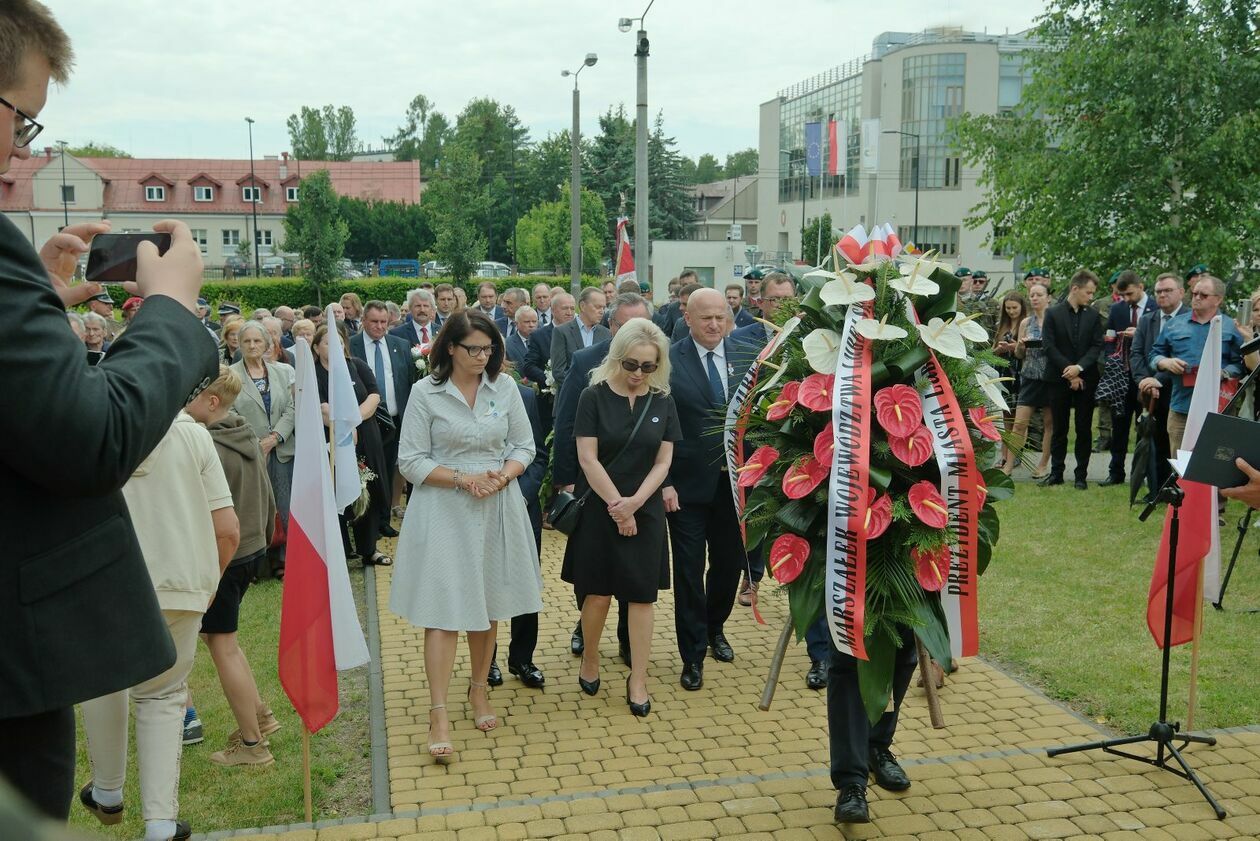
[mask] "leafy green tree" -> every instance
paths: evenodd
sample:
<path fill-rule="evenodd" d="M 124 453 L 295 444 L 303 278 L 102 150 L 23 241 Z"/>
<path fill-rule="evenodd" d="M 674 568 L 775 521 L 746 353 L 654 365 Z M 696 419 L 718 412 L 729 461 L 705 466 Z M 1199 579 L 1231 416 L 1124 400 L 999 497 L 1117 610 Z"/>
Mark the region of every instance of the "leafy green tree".
<path fill-rule="evenodd" d="M 132 158 L 130 154 L 109 144 L 90 141 L 82 146 L 67 146 L 65 151 L 67 155 L 75 157 L 114 158 Z"/>
<path fill-rule="evenodd" d="M 356 136 L 356 120 L 352 109 L 348 106 L 335 107 L 331 104 L 319 109 L 303 106 L 299 113 L 290 115 L 287 123 L 293 155 L 302 160 L 326 160 L 347 161 L 362 147 Z"/>
<path fill-rule="evenodd" d="M 689 226 L 696 218 L 693 202 L 682 175 L 681 166 L 682 157 L 676 150 L 676 140 L 664 134 L 663 114 L 658 112 L 648 146 L 649 188 L 650 205 L 648 213 L 651 239 L 677 240 L 686 238 Z"/>
<path fill-rule="evenodd" d="M 559 273 L 570 266 L 570 190 L 567 184 L 562 187 L 560 200 L 538 203 L 518 221 L 516 231 L 519 251 L 518 262 L 529 269 L 549 269 Z M 605 210 L 602 200 L 592 191 L 581 189 L 581 224 L 582 272 L 595 273 L 604 254 L 605 230 Z"/>
<path fill-rule="evenodd" d="M 343 257 L 345 245 L 349 237 L 349 229 L 339 210 L 339 201 L 327 170 L 319 170 L 303 178 L 300 184 L 301 201 L 285 216 L 286 247 L 300 254 L 304 265 L 304 275 L 321 306 L 324 294 L 338 276 L 338 261 Z"/>
<path fill-rule="evenodd" d="M 754 175 L 758 172 L 759 164 L 759 153 L 757 149 L 752 147 L 726 155 L 724 169 L 724 178 L 746 177 Z"/>
<path fill-rule="evenodd" d="M 252 244 L 247 237 L 239 240 L 236 249 L 236 256 L 252 268 L 254 264 L 253 259 L 253 255 Z"/>
<path fill-rule="evenodd" d="M 620 215 L 633 216 L 635 184 L 634 165 L 635 133 L 633 122 L 628 118 L 624 105 L 618 105 L 615 109 L 611 107 L 599 119 L 600 131 L 591 141 L 583 174 L 583 184 L 600 196 L 606 210 L 606 241 L 610 241 L 615 233 L 616 218 Z"/>
<path fill-rule="evenodd" d="M 517 167 L 521 161 L 522 151 L 528 144 L 528 130 L 519 120 L 513 108 L 487 98 L 479 98 L 470 101 L 457 118 L 454 133 L 454 141 L 470 150 L 481 162 L 480 184 L 488 192 L 488 198 L 475 218 L 476 228 L 484 233 L 491 259 L 506 261 L 510 256 L 510 239 L 516 220 L 513 214 L 513 180 L 519 172 Z M 518 202 L 518 207 L 529 206 Z"/>
<path fill-rule="evenodd" d="M 704 153 L 697 159 L 695 173 L 691 176 L 694 180 L 689 183 L 698 184 L 710 183 L 721 180 L 725 177 L 722 165 L 715 156 L 709 153 Z"/>
<path fill-rule="evenodd" d="M 802 250 L 801 259 L 811 265 L 817 266 L 828 254 L 832 245 L 839 239 L 839 234 L 832 228 L 833 222 L 830 212 L 823 212 L 821 217 L 813 217 L 806 226 L 801 229 L 802 239 Z"/>
<path fill-rule="evenodd" d="M 570 181 L 571 153 L 570 131 L 565 130 L 552 134 L 528 148 L 517 151 L 517 198 L 518 208 L 531 207 L 539 203 L 558 200 L 562 190 Z M 583 163 L 583 177 L 584 183 L 588 168 L 586 164 L 587 150 L 583 149 L 579 152 Z"/>
<path fill-rule="evenodd" d="M 453 277 L 460 282 L 467 280 L 487 252 L 487 241 L 477 223 L 485 215 L 490 194 L 482 179 L 482 162 L 473 149 L 462 143 L 456 142 L 447 146 L 440 165 L 433 175 L 424 199 L 435 236 L 433 251 L 437 259 L 449 265 Z"/>
<path fill-rule="evenodd" d="M 432 247 L 434 237 L 425 205 L 360 199 L 342 195 L 339 199 L 339 213 L 346 222 L 349 234 L 345 247 L 345 256 L 356 261 L 367 261 L 382 258 L 399 258 L 414 259 L 422 252 Z"/>
<path fill-rule="evenodd" d="M 1202 261 L 1226 277 L 1250 257 L 1260 230 L 1260 162 L 1255 139 L 1260 135 L 1260 51 L 1256 50 L 1257 22 L 1253 0 L 1053 0 L 1033 33 L 1048 48 L 1025 55 L 1033 71 L 1017 110 L 995 116 L 968 115 L 955 122 L 956 143 L 969 164 L 979 166 L 985 195 L 968 219 L 969 225 L 991 224 L 999 233 L 992 245 L 1024 255 L 1064 277 L 1081 265 L 1105 272 L 1120 266 L 1144 271 L 1178 270 Z"/>
<path fill-rule="evenodd" d="M 436 167 L 441 156 L 441 151 L 451 132 L 449 123 L 445 116 L 435 110 L 431 101 L 424 94 L 417 94 L 409 105 L 402 126 L 391 136 L 382 139 L 395 151 L 395 160 L 400 161 L 418 160 L 421 165 L 421 172 L 426 175 Z"/>

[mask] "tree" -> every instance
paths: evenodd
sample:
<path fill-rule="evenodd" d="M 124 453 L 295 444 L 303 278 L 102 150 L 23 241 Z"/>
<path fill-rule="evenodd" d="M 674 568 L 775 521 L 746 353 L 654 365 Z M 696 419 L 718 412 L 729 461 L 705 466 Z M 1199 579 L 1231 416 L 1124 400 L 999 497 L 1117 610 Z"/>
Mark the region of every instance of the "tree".
<path fill-rule="evenodd" d="M 1225 277 L 1251 257 L 1248 244 L 1260 234 L 1260 160 L 1255 144 L 1260 128 L 1255 92 L 1260 89 L 1260 55 L 1255 48 L 1256 26 L 1253 3 L 1243 0 L 1191 3 L 1184 0 L 1054 0 L 1034 31 L 1039 41 L 1054 48 L 1027 53 L 1032 72 L 1016 111 L 995 116 L 966 116 L 955 122 L 956 143 L 969 164 L 980 166 L 984 197 L 967 220 L 969 225 L 991 224 L 997 233 L 992 244 L 1066 276 L 1082 265 L 1104 274 L 1119 266 L 1146 272 L 1181 270 L 1203 261 Z"/>
<path fill-rule="evenodd" d="M 433 246 L 434 236 L 425 205 L 385 201 L 366 200 L 340 195 L 338 206 L 340 215 L 346 221 L 349 234 L 345 247 L 345 256 L 356 261 L 369 261 L 384 257 L 413 259 Z"/>
<path fill-rule="evenodd" d="M 520 265 L 533 269 L 547 269 L 559 272 L 571 264 L 571 243 L 570 190 L 567 184 L 562 187 L 560 200 L 540 203 L 530 209 L 517 224 L 516 230 L 519 252 L 517 258 Z M 582 272 L 595 273 L 603 257 L 606 233 L 604 204 L 598 195 L 591 191 L 581 189 L 581 226 Z"/>
<path fill-rule="evenodd" d="M 649 215 L 650 235 L 652 239 L 680 240 L 686 238 L 689 226 L 696 218 L 693 201 L 682 176 L 680 161 L 682 157 L 677 151 L 675 138 L 665 136 L 663 125 L 663 113 L 658 112 L 648 145 L 649 185 L 650 198 Z"/>
<path fill-rule="evenodd" d="M 562 189 L 570 182 L 571 166 L 571 148 L 570 131 L 564 130 L 550 135 L 532 146 L 517 152 L 517 200 L 519 208 L 531 207 L 539 203 L 559 200 Z M 579 155 L 583 162 L 583 176 L 585 181 L 587 168 L 584 163 L 587 157 L 583 149 Z"/>
<path fill-rule="evenodd" d="M 521 151 L 528 143 L 528 129 L 521 124 L 513 108 L 487 98 L 472 99 L 457 118 L 453 141 L 469 149 L 481 162 L 480 184 L 488 192 L 488 200 L 474 219 L 478 230 L 484 232 L 491 259 L 507 261 L 510 257 L 510 237 L 516 222 L 512 202 L 513 181 L 519 173 L 516 165 L 520 163 Z"/>
<path fill-rule="evenodd" d="M 692 184 L 704 184 L 721 180 L 725 177 L 722 166 L 715 156 L 709 153 L 704 153 L 697 159 Z"/>
<path fill-rule="evenodd" d="M 591 142 L 583 175 L 583 184 L 600 196 L 606 211 L 606 241 L 610 241 L 615 232 L 616 218 L 621 215 L 633 216 L 635 183 L 634 166 L 635 132 L 633 122 L 628 118 L 624 105 L 618 105 L 616 109 L 611 108 L 599 117 L 600 131 Z"/>
<path fill-rule="evenodd" d="M 817 266 L 828 254 L 831 248 L 839 238 L 838 233 L 832 227 L 833 222 L 830 212 L 823 212 L 821 217 L 813 217 L 806 226 L 801 229 L 802 241 L 802 249 L 801 259 L 808 264 Z"/>
<path fill-rule="evenodd" d="M 426 174 L 436 168 L 441 155 L 441 151 L 450 134 L 449 122 L 442 114 L 434 110 L 432 102 L 423 94 L 417 94 L 408 106 L 404 123 L 392 136 L 383 139 L 394 151 L 396 161 L 418 160 L 421 165 L 421 172 Z"/>
<path fill-rule="evenodd" d="M 250 266 L 254 266 L 252 244 L 247 237 L 239 240 L 236 249 L 236 256 Z"/>
<path fill-rule="evenodd" d="M 752 147 L 726 155 L 724 170 L 724 177 L 731 178 L 753 176 L 759 171 L 759 153 L 757 149 Z"/>
<path fill-rule="evenodd" d="M 348 106 L 335 107 L 331 104 L 319 109 L 303 106 L 299 113 L 290 115 L 287 124 L 293 155 L 301 160 L 326 160 L 347 161 L 362 147 L 356 136 L 356 120 L 352 109 Z"/>
<path fill-rule="evenodd" d="M 323 294 L 338 275 L 338 262 L 342 259 L 346 242 L 349 236 L 349 229 L 338 208 L 338 197 L 332 186 L 328 170 L 319 170 L 303 178 L 300 184 L 300 202 L 285 216 L 286 247 L 299 253 L 302 259 L 306 280 L 312 285 L 317 301 L 323 304 Z"/>
<path fill-rule="evenodd" d="M 461 282 L 467 279 L 486 256 L 487 242 L 476 223 L 484 214 L 489 201 L 487 188 L 482 184 L 482 164 L 476 153 L 465 144 L 457 142 L 446 147 L 441 164 L 434 173 L 425 196 L 425 202 L 435 236 L 433 250 L 438 260 L 448 265 L 454 278 Z"/>
<path fill-rule="evenodd" d="M 66 154 L 74 157 L 105 158 L 132 158 L 130 154 L 109 144 L 91 141 L 81 146 L 68 146 L 65 150 Z"/>

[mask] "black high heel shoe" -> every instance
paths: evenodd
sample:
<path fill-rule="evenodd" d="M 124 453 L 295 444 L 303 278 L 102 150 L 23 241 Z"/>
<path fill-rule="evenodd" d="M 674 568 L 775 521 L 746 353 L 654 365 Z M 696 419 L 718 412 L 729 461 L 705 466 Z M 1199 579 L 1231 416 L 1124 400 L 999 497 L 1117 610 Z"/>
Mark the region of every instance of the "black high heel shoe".
<path fill-rule="evenodd" d="M 631 700 L 629 684 L 629 678 L 627 678 L 626 691 L 626 700 L 630 710 L 635 717 L 645 717 L 650 713 L 651 707 L 651 702 L 650 698 L 641 704 L 636 703 Z"/>
<path fill-rule="evenodd" d="M 601 681 L 598 677 L 591 681 L 588 681 L 582 678 L 579 668 L 578 680 L 581 691 L 589 696 L 595 696 L 598 692 L 600 687 Z"/>

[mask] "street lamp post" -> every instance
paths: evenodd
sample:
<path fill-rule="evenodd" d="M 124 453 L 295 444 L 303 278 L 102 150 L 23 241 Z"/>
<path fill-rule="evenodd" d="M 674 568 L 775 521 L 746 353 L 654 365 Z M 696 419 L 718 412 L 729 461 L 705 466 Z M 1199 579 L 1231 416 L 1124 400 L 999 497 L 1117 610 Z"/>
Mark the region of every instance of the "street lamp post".
<path fill-rule="evenodd" d="M 257 208 L 259 193 L 254 168 L 254 156 L 252 142 L 252 126 L 255 121 L 250 117 L 246 117 L 245 120 L 249 126 L 249 140 L 251 175 L 251 204 L 253 212 L 253 237 L 251 244 L 255 262 L 255 277 L 261 277 L 260 258 L 258 248 L 259 235 L 258 228 Z"/>
<path fill-rule="evenodd" d="M 581 182 L 580 163 L 580 96 L 577 77 L 587 67 L 594 66 L 598 60 L 596 53 L 587 53 L 583 63 L 574 71 L 562 70 L 562 77 L 574 76 L 574 85 L 572 95 L 571 164 L 570 191 L 571 219 L 570 243 L 571 275 L 571 291 L 576 299 L 581 290 L 581 222 L 580 199 Z"/>
<path fill-rule="evenodd" d="M 897 130 L 885 130 L 883 134 L 895 134 L 915 138 L 915 155 L 913 161 L 913 184 L 915 192 L 914 209 L 913 236 L 915 248 L 922 250 L 919 240 L 919 220 L 920 162 L 921 136 L 916 133 Z"/>
<path fill-rule="evenodd" d="M 647 75 L 647 58 L 649 54 L 649 42 L 644 25 L 645 17 L 655 0 L 650 0 L 639 18 L 620 18 L 618 27 L 621 32 L 628 32 L 636 21 L 640 24 L 636 34 L 636 72 L 637 80 L 636 103 L 635 200 L 635 235 L 634 254 L 637 277 L 642 282 L 649 281 L 649 275 L 648 166 L 648 140 Z"/>
<path fill-rule="evenodd" d="M 61 188 L 63 208 L 63 227 L 68 227 L 68 201 L 67 192 L 65 158 L 67 145 L 66 141 L 57 141 L 60 148 L 61 170 Z"/>

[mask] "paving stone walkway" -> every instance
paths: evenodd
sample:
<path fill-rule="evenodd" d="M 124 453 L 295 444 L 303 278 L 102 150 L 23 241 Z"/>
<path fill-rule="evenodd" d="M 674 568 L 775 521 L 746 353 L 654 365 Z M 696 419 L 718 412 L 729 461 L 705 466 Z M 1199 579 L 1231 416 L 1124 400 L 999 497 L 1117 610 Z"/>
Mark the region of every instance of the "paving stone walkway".
<path fill-rule="evenodd" d="M 428 692 L 423 666 L 422 633 L 387 611 L 390 575 L 377 568 L 391 813 L 300 828 L 275 828 L 233 836 L 261 841 L 326 841 L 375 838 L 475 841 L 546 838 L 599 841 L 654 841 L 658 839 L 901 839 L 981 841 L 1036 839 L 1183 841 L 1260 838 L 1260 727 L 1218 733 L 1217 747 L 1192 747 L 1186 754 L 1230 814 L 1219 822 L 1192 786 L 1167 772 L 1093 753 L 1048 759 L 1044 747 L 1110 736 L 980 659 L 966 660 L 940 693 L 947 729 L 932 729 L 921 689 L 910 688 L 894 748 L 915 783 L 909 792 L 896 795 L 870 788 L 872 824 L 840 828 L 831 821 L 835 795 L 827 776 L 825 697 L 803 685 L 808 662 L 802 645 L 790 648 L 773 707 L 765 714 L 756 709 L 772 647 L 786 615 L 786 599 L 767 592 L 761 609 L 768 625 L 757 625 L 748 609 L 737 606 L 726 631 L 738 657 L 734 663 L 707 662 L 703 690 L 685 693 L 678 685 L 671 596 L 663 592 L 655 629 L 650 718 L 631 717 L 624 701 L 625 668 L 616 656 L 614 628 L 605 629 L 602 691 L 593 699 L 578 692 L 576 659 L 567 648 L 576 613 L 570 589 L 558 581 L 564 537 L 546 532 L 542 562 L 547 586 L 536 662 L 548 677 L 545 691 L 526 690 L 511 676 L 491 694 L 501 725 L 488 735 L 475 730 L 464 695 L 467 685 L 466 648 L 462 642 L 449 702 L 457 762 L 440 767 L 426 755 Z M 505 654 L 508 630 L 500 630 L 501 652 Z"/>

